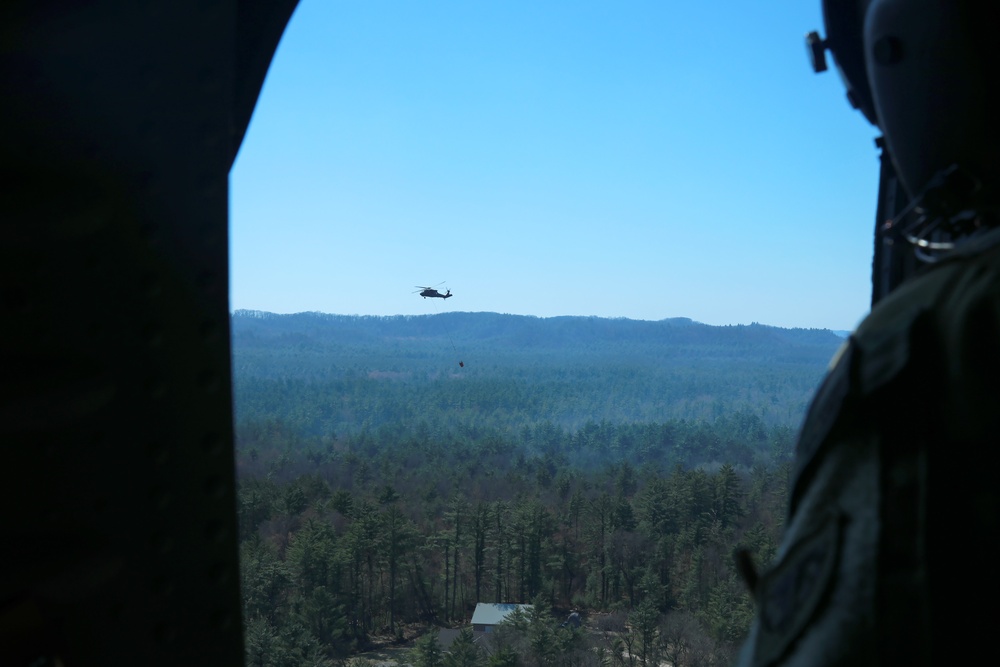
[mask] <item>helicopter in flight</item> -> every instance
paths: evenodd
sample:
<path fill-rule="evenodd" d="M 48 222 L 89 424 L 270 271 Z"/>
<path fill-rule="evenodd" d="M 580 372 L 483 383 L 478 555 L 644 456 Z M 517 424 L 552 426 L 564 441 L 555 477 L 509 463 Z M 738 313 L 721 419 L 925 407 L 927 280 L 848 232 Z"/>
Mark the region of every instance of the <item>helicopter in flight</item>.
<path fill-rule="evenodd" d="M 432 297 L 446 299 L 452 296 L 449 288 L 443 295 L 436 289 L 437 285 L 432 287 L 417 286 L 419 293 L 423 298 Z"/>

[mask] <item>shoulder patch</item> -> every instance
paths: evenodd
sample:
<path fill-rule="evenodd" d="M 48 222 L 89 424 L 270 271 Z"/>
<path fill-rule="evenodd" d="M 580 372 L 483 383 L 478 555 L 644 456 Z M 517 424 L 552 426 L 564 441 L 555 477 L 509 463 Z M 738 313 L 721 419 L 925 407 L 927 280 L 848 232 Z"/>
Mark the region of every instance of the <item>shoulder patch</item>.
<path fill-rule="evenodd" d="M 772 664 L 786 654 L 808 625 L 821 610 L 834 579 L 839 556 L 843 518 L 839 515 L 832 515 L 815 531 L 794 544 L 777 565 L 760 578 L 757 593 L 759 623 L 754 654 L 754 666 L 761 667 Z"/>

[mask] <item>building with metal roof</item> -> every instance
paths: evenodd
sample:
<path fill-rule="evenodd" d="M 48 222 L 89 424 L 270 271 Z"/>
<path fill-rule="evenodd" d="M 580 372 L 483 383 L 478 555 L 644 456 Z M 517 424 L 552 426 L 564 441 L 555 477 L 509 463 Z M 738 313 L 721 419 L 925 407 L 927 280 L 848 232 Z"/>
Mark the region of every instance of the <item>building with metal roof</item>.
<path fill-rule="evenodd" d="M 472 623 L 474 632 L 492 632 L 495 626 L 505 620 L 508 615 L 519 609 L 526 614 L 533 606 L 529 604 L 499 603 L 477 603 L 472 619 Z"/>

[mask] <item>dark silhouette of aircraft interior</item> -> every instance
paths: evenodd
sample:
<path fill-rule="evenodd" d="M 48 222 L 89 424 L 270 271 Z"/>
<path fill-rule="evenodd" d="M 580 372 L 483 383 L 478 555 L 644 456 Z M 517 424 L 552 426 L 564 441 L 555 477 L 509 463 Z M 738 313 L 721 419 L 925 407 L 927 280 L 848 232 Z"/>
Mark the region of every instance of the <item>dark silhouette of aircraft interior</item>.
<path fill-rule="evenodd" d="M 5 667 L 101 665 L 242 666 L 243 660 L 233 458 L 228 299 L 228 179 L 273 54 L 297 0 L 43 0 L 28 2 L 0 2 L 0 292 L 2 355 L 0 382 L 0 484 L 3 512 L 0 582 L 0 664 Z"/>
<path fill-rule="evenodd" d="M 229 320 L 228 180 L 273 55 L 298 0 L 16 0 L 0 3 L 0 461 L 0 667 L 237 666 L 244 662 L 236 511 Z M 972 583 L 982 599 L 981 581 L 962 579 L 970 571 L 991 586 L 997 509 L 993 494 L 973 504 L 981 529 L 972 543 L 952 515 L 964 514 L 963 489 L 935 526 L 948 525 L 940 544 L 962 556 L 933 598 L 964 628 L 957 644 L 983 645 L 992 616 L 977 611 L 970 635 L 968 614 L 957 613 Z M 911 267 L 876 248 L 873 303 Z M 863 2 L 829 2 L 831 29 L 860 27 Z M 877 221 L 904 203 L 885 160 Z M 894 66 L 903 53 L 890 34 L 872 56 Z M 839 66 L 848 73 L 865 62 L 847 50 Z M 818 71 L 822 45 L 816 36 L 809 45 Z M 996 467 L 968 464 L 985 480 Z M 956 472 L 941 488 L 954 489 L 965 479 Z M 926 118 L 900 112 L 919 131 Z M 421 286 L 423 297 L 452 297 Z M 879 562 L 891 575 L 896 564 L 887 558 Z"/>

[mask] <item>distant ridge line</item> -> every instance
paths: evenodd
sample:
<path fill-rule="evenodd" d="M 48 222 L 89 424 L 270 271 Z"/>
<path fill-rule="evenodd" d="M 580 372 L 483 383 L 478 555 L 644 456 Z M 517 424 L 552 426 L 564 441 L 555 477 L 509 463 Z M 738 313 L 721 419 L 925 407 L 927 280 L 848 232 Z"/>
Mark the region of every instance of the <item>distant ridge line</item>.
<path fill-rule="evenodd" d="M 584 320 L 614 322 L 627 322 L 684 326 L 698 326 L 718 329 L 737 328 L 758 328 L 788 331 L 809 331 L 820 332 L 827 331 L 841 338 L 845 338 L 852 333 L 848 330 L 836 330 L 824 328 L 794 327 L 782 327 L 764 324 L 755 321 L 748 324 L 709 325 L 686 317 L 670 317 L 657 320 L 647 320 L 624 317 L 606 317 L 591 315 L 560 315 L 544 317 L 540 316 L 484 311 L 452 311 L 441 313 L 382 315 L 339 314 L 316 311 L 304 311 L 293 313 L 276 313 L 269 311 L 250 309 L 235 309 L 230 316 L 234 319 L 243 318 L 262 320 L 300 318 L 312 318 L 328 321 L 403 321 L 455 317 L 474 317 L 478 316 L 550 321 L 555 320 Z"/>

